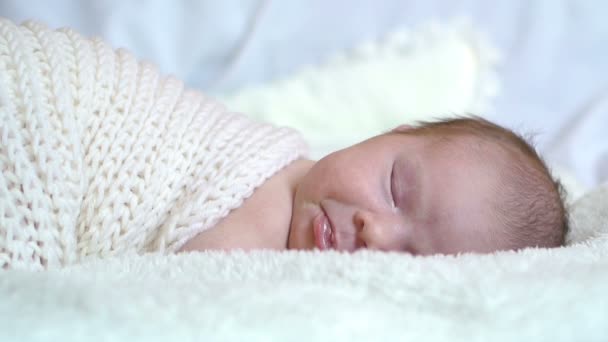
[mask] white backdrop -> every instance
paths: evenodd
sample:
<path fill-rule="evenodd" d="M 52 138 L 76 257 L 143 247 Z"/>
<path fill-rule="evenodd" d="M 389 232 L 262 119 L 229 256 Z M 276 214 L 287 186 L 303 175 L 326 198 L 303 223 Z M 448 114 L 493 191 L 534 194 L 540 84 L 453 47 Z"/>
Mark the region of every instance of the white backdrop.
<path fill-rule="evenodd" d="M 362 40 L 374 38 L 399 27 L 414 27 L 432 19 L 445 20 L 460 17 L 468 18 L 502 52 L 503 60 L 500 76 L 503 87 L 492 112 L 478 114 L 520 131 L 535 132 L 538 145 L 553 165 L 570 169 L 585 186 L 592 186 L 608 179 L 608 88 L 608 21 L 604 19 L 608 10 L 608 1 L 533 0 L 408 1 L 402 0 L 357 1 L 353 0 L 300 0 L 284 1 L 260 0 L 200 1 L 176 0 L 172 1 L 150 0 L 132 1 L 112 0 L 83 2 L 76 0 L 50 1 L 38 0 L 3 0 L 0 4 L 0 15 L 18 21 L 32 18 L 44 21 L 51 26 L 71 26 L 86 34 L 102 36 L 117 46 L 127 47 L 141 57 L 158 63 L 163 71 L 175 74 L 192 86 L 213 93 L 222 93 L 286 76 L 303 65 L 322 62 L 331 52 L 351 47 Z"/>

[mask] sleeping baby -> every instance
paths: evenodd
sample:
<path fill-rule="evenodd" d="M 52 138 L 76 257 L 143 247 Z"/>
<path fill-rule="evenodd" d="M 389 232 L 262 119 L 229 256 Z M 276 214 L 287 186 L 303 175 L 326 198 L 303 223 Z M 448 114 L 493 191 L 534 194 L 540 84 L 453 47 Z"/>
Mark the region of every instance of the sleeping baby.
<path fill-rule="evenodd" d="M 561 246 L 567 229 L 567 219 L 559 187 L 534 149 L 512 132 L 480 118 L 460 118 L 400 127 L 315 161 L 306 159 L 306 144 L 295 130 L 258 122 L 228 109 L 200 92 L 188 89 L 177 79 L 161 75 L 152 64 L 138 61 L 126 50 L 115 50 L 99 39 L 88 39 L 69 29 L 52 30 L 33 22 L 18 25 L 0 18 L 0 232 L 0 267 L 5 268 L 43 269 L 76 263 L 91 258 L 118 256 L 133 253 L 165 253 L 214 249 L 335 250 L 352 252 L 361 249 L 402 252 L 416 255 L 447 254 Z"/>
<path fill-rule="evenodd" d="M 485 253 L 500 250 L 513 250 L 529 247 L 555 247 L 563 244 L 567 228 L 567 219 L 559 184 L 553 180 L 546 166 L 531 146 L 513 132 L 480 118 L 458 118 L 422 124 L 416 127 L 403 126 L 332 154 L 318 161 L 298 160 L 265 183 L 244 204 L 226 217 L 214 228 L 201 233 L 184 245 L 183 250 L 247 248 L 306 249 L 353 251 L 362 248 L 410 253 L 415 255 L 450 254 L 465 252 Z"/>

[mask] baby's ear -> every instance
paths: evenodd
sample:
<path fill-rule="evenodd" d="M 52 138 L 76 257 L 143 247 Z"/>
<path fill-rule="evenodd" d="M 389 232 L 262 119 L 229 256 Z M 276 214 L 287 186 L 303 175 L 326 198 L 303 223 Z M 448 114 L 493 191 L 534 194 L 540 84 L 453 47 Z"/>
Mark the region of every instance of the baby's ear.
<path fill-rule="evenodd" d="M 406 124 L 398 126 L 392 130 L 392 132 L 399 133 L 404 133 L 409 131 L 413 129 L 414 127 L 411 125 Z"/>

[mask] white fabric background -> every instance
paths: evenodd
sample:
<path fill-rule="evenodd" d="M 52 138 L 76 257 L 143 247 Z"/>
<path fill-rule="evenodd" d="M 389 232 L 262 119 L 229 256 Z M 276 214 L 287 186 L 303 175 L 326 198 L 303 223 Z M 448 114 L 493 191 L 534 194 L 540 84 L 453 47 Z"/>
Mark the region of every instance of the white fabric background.
<path fill-rule="evenodd" d="M 520 131 L 535 132 L 538 145 L 553 165 L 569 169 L 588 188 L 608 179 L 608 136 L 604 134 L 604 127 L 608 127 L 608 96 L 608 23 L 605 19 L 608 3 L 603 1 L 533 0 L 406 1 L 400 0 L 357 1 L 341 0 L 248 1 L 244 0 L 219 1 L 157 0 L 129 1 L 110 0 L 93 2 L 70 0 L 49 2 L 41 0 L 34 1 L 4 0 L 0 5 L 0 15 L 16 20 L 32 18 L 42 20 L 52 26 L 71 26 L 87 34 L 100 35 L 117 46 L 126 46 L 141 57 L 157 62 L 163 71 L 174 73 L 192 86 L 214 93 L 229 92 L 246 85 L 256 84 L 285 76 L 306 64 L 320 62 L 331 52 L 350 47 L 362 40 L 373 38 L 399 27 L 414 27 L 431 19 L 450 19 L 456 17 L 466 17 L 502 51 L 503 62 L 499 75 L 504 86 L 493 111 L 479 114 Z"/>

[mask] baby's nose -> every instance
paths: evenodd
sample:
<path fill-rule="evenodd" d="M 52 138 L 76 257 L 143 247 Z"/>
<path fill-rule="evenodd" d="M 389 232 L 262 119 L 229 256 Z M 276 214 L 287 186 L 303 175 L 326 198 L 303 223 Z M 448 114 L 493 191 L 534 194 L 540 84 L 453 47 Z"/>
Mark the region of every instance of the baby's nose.
<path fill-rule="evenodd" d="M 404 230 L 398 219 L 394 215 L 373 213 L 369 211 L 362 210 L 355 212 L 354 220 L 357 231 L 357 237 L 359 248 L 366 248 L 385 251 L 398 251 L 402 250 L 405 243 L 405 235 Z"/>

